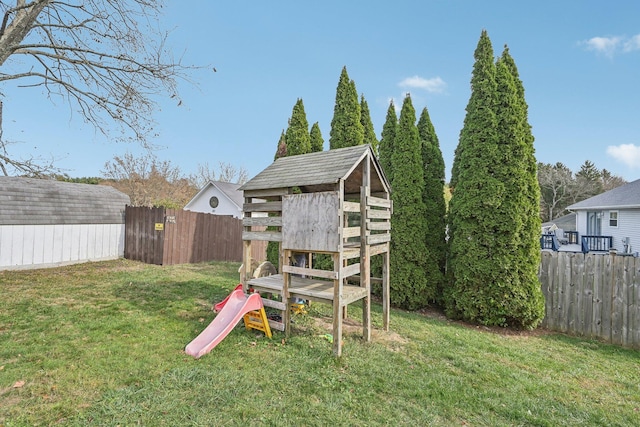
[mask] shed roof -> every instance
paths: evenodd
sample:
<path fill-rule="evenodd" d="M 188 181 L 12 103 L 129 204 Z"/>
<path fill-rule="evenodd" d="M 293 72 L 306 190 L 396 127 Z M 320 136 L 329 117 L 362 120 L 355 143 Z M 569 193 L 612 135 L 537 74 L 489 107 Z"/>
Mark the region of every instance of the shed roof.
<path fill-rule="evenodd" d="M 571 205 L 566 209 L 575 210 L 600 209 L 640 208 L 640 179 L 634 181 Z"/>
<path fill-rule="evenodd" d="M 256 176 L 240 187 L 240 190 L 259 190 L 290 187 L 314 187 L 321 190 L 323 186 L 334 185 L 349 176 L 365 157 L 371 158 L 376 172 L 372 171 L 371 187 L 372 192 L 389 191 L 389 184 L 370 146 L 366 144 L 357 146 L 279 158 Z"/>
<path fill-rule="evenodd" d="M 76 224 L 115 224 L 124 223 L 124 215 L 125 207 L 130 201 L 129 196 L 109 186 L 72 183 L 52 180 L 16 177 L 0 177 L 0 225 Z"/>

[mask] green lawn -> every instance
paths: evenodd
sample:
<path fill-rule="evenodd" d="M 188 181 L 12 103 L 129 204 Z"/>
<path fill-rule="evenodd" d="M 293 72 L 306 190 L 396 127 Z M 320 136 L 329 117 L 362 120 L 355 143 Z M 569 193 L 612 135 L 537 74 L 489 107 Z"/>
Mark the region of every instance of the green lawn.
<path fill-rule="evenodd" d="M 335 359 L 324 334 L 330 332 L 330 307 L 315 303 L 308 314 L 294 317 L 294 329 L 288 341 L 278 331 L 270 341 L 259 333 L 237 328 L 209 354 L 196 361 L 183 353 L 184 347 L 215 317 L 210 305 L 224 298 L 237 283 L 237 264 L 219 263 L 162 267 L 121 260 L 44 270 L 0 273 L 0 426 L 71 425 L 211 426 L 215 425 L 334 426 L 384 425 L 487 426 L 619 426 L 640 425 L 640 352 L 552 333 L 510 334 L 457 324 L 438 317 L 392 310 L 389 334 L 376 329 L 372 344 L 360 341 L 361 328 L 347 329 L 343 358 Z M 350 306 L 348 323 L 358 323 L 360 307 Z M 381 309 L 375 305 L 373 317 L 376 328 L 381 326 Z"/>

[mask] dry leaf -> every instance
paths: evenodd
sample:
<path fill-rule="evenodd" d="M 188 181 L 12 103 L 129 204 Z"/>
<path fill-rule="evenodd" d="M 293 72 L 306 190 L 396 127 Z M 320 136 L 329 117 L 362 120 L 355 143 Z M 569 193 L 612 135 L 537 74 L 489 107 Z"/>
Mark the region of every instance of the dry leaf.
<path fill-rule="evenodd" d="M 12 387 L 15 388 L 21 388 L 25 385 L 25 381 L 16 381 L 13 385 Z"/>

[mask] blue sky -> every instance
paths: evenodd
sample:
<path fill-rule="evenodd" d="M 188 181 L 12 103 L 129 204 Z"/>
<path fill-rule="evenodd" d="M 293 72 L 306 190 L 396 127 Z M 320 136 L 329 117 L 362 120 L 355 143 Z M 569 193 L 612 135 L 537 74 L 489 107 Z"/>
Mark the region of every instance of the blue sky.
<path fill-rule="evenodd" d="M 416 110 L 428 109 L 440 141 L 448 178 L 469 98 L 474 51 L 482 30 L 486 28 L 497 57 L 507 44 L 524 82 L 538 161 L 554 163 L 560 160 L 576 172 L 586 159 L 630 181 L 640 176 L 640 1 L 539 0 L 534 2 L 453 0 L 393 1 L 274 1 L 215 2 L 203 1 L 168 2 L 161 24 L 172 31 L 169 43 L 185 63 L 206 66 L 190 75 L 195 85 L 181 84 L 182 105 L 165 99 L 155 117 L 159 136 L 151 142 L 163 147 L 156 155 L 180 167 L 185 174 L 195 172 L 198 164 L 224 162 L 245 168 L 251 178 L 271 163 L 280 136 L 298 98 L 302 98 L 309 123 L 319 122 L 327 150 L 338 80 L 343 65 L 368 103 L 376 133 L 379 138 L 391 98 L 400 107 L 405 93 L 410 93 Z M 98 176 L 107 161 L 128 151 L 138 155 L 140 146 L 112 142 L 82 122 L 81 116 L 64 104 L 48 100 L 38 88 L 4 87 L 4 139 L 17 142 L 10 147 L 13 154 L 30 154 L 57 159 L 55 163 L 73 177 Z"/>

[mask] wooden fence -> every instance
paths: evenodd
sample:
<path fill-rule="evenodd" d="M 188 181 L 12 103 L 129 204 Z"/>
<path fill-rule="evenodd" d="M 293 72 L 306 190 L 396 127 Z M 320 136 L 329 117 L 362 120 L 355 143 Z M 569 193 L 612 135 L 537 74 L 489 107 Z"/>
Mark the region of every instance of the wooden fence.
<path fill-rule="evenodd" d="M 204 262 L 212 260 L 242 262 L 242 220 L 228 216 L 222 216 L 174 209 L 135 207 L 127 206 L 125 212 L 125 241 L 124 254 L 125 258 L 152 264 L 163 265 Z M 252 256 L 257 262 L 266 259 L 266 241 L 264 245 L 256 245 L 252 251 Z"/>
<path fill-rule="evenodd" d="M 543 251 L 539 276 L 546 301 L 546 310 L 543 326 L 553 330 L 591 338 L 603 339 L 608 342 L 629 347 L 640 348 L 640 258 L 608 254 L 557 252 Z"/>

